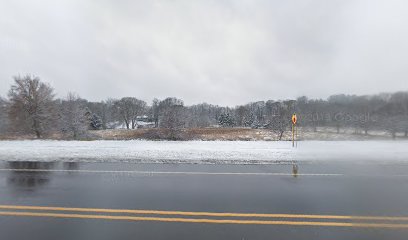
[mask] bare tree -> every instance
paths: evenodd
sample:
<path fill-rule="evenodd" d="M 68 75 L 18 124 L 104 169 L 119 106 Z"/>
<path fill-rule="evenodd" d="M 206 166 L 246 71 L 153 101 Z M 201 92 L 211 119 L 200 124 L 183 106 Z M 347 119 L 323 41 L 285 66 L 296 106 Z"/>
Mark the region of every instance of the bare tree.
<path fill-rule="evenodd" d="M 235 110 L 236 122 L 237 126 L 246 126 L 247 115 L 248 117 L 250 112 L 249 109 L 247 107 L 243 106 L 238 106 Z"/>
<path fill-rule="evenodd" d="M 127 129 L 131 129 L 129 128 L 135 129 L 137 126 L 137 117 L 144 113 L 144 112 L 146 108 L 146 102 L 143 101 L 132 97 L 124 97 L 114 103 L 114 107 L 116 112 L 120 117 L 121 119 L 125 124 Z"/>
<path fill-rule="evenodd" d="M 54 95 L 53 90 L 49 85 L 44 83 L 37 77 L 27 75 L 23 77 L 18 76 L 14 78 L 14 85 L 12 85 L 8 95 L 10 103 L 9 117 L 15 131 L 26 133 L 34 133 L 37 138 L 41 138 L 43 135 L 51 130 L 55 119 L 54 102 Z"/>
<path fill-rule="evenodd" d="M 82 100 L 78 95 L 73 93 L 69 93 L 66 98 L 66 99 L 61 102 L 60 115 L 60 130 L 65 134 L 67 134 L 75 139 L 80 137 L 86 135 L 89 126 L 89 122 L 87 114 L 87 110 L 85 104 L 86 101 Z"/>
<path fill-rule="evenodd" d="M 188 107 L 186 107 L 186 126 L 189 127 L 193 128 L 198 127 L 203 128 L 201 127 L 206 127 L 210 126 L 211 122 L 211 110 L 212 106 L 206 103 L 201 103 L 203 104 L 199 104 Z"/>
<path fill-rule="evenodd" d="M 120 100 L 118 100 L 114 102 L 114 109 L 115 115 L 117 115 L 121 121 L 123 121 L 125 124 L 127 129 L 130 129 L 131 119 L 132 118 L 130 108 L 131 101 L 127 101 L 127 98 L 123 98 Z"/>
<path fill-rule="evenodd" d="M 185 110 L 183 101 L 179 99 L 175 98 L 167 98 L 159 103 L 159 107 L 160 111 L 159 116 L 159 128 L 163 128 L 168 130 L 168 134 L 167 138 L 170 139 L 175 140 L 180 138 L 181 129 L 185 127 Z"/>
<path fill-rule="evenodd" d="M 1 97 L 0 98 L 0 133 L 2 134 L 6 133 L 9 129 L 9 121 L 7 111 L 8 113 L 8 105 L 9 105 L 7 100 Z"/>
<path fill-rule="evenodd" d="M 100 115 L 102 119 L 102 127 L 103 129 L 107 129 L 116 128 L 118 119 L 120 120 L 121 118 L 117 113 L 115 109 L 115 103 L 117 100 L 110 98 L 106 99 L 108 100 L 102 102 L 103 106 L 99 112 Z"/>
<path fill-rule="evenodd" d="M 159 127 L 159 111 L 160 111 L 159 107 L 160 101 L 156 98 L 154 99 L 153 100 L 151 110 L 151 115 L 153 120 L 155 124 L 155 128 Z"/>
<path fill-rule="evenodd" d="M 145 113 L 147 106 L 147 105 L 145 101 L 134 98 L 132 108 L 132 114 L 133 114 L 131 122 L 132 128 L 133 129 L 137 128 L 138 124 L 137 123 L 139 117 L 143 117 L 141 116 Z"/>
<path fill-rule="evenodd" d="M 291 100 L 292 101 L 277 102 L 271 103 L 272 111 L 270 111 L 269 119 L 269 123 L 267 124 L 267 128 L 274 132 L 278 134 L 278 139 L 281 140 L 285 131 L 290 127 L 291 121 L 291 116 L 293 112 L 295 101 Z"/>

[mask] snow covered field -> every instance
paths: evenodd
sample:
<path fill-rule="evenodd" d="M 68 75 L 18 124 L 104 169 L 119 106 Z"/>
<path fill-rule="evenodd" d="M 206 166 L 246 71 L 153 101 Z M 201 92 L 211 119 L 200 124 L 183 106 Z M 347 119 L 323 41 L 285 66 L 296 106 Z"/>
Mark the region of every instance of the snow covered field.
<path fill-rule="evenodd" d="M 118 162 L 169 163 L 224 163 L 247 164 L 289 163 L 294 161 L 305 162 L 336 161 L 368 161 L 391 162 L 408 162 L 408 141 L 309 141 L 299 142 L 298 148 L 291 148 L 291 142 L 237 141 L 192 141 L 180 142 L 135 140 L 129 141 L 77 141 L 27 140 L 25 141 L 0 141 L 0 161 L 55 161 Z"/>

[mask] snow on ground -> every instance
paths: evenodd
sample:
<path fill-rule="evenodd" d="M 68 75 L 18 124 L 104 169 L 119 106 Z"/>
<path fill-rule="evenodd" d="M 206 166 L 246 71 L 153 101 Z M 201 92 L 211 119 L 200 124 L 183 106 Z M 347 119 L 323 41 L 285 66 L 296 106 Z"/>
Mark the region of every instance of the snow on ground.
<path fill-rule="evenodd" d="M 404 140 L 398 141 L 381 140 L 383 141 L 309 141 L 299 142 L 298 148 L 295 157 L 300 161 L 314 162 L 335 161 L 369 162 L 385 163 L 404 163 L 408 164 L 408 141 Z"/>
<path fill-rule="evenodd" d="M 300 162 L 341 161 L 355 161 L 408 162 L 408 142 L 404 141 L 300 141 L 297 148 L 292 148 L 291 143 L 286 141 L 276 142 L 270 142 L 258 141 L 254 142 L 242 141 L 187 141 L 183 142 L 134 140 L 128 141 L 65 141 L 39 140 L 27 141 L 0 141 L 0 161 L 57 161 L 116 162 L 120 161 L 129 162 L 156 163 L 219 163 L 252 164 L 285 163 L 290 165 L 293 161 Z"/>

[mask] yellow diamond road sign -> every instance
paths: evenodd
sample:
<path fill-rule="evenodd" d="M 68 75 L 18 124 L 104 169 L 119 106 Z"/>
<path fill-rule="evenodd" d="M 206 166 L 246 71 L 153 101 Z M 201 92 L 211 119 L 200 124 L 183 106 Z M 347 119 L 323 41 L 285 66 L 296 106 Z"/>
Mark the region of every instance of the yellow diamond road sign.
<path fill-rule="evenodd" d="M 292 122 L 295 126 L 297 122 L 297 118 L 296 114 L 293 114 L 292 117 Z"/>

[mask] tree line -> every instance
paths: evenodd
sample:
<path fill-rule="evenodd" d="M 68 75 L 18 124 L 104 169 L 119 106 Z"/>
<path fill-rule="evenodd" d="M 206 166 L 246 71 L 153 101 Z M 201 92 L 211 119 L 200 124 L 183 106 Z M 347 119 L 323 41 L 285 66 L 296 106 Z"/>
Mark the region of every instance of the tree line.
<path fill-rule="evenodd" d="M 261 128 L 267 129 L 275 133 L 281 139 L 285 131 L 290 129 L 292 113 L 297 113 L 299 126 L 304 130 L 316 131 L 321 127 L 331 127 L 339 133 L 344 129 L 353 129 L 356 134 L 368 134 L 372 131 L 385 131 L 395 138 L 398 133 L 408 137 L 408 92 L 385 93 L 373 95 L 358 96 L 354 95 L 333 95 L 326 99 L 309 99 L 304 96 L 290 100 L 278 100 L 258 101 L 233 107 L 213 105 L 205 103 L 188 106 L 184 105 L 183 100 L 173 97 L 169 97 L 163 100 L 155 99 L 149 104 L 142 100 L 132 97 L 124 97 L 120 99 L 109 99 L 99 102 L 88 101 L 73 93 L 69 93 L 65 98 L 56 98 L 53 88 L 48 84 L 43 82 L 36 76 L 27 75 L 14 77 L 14 82 L 11 86 L 6 98 L 0 97 L 0 134 L 31 135 L 40 138 L 59 133 L 68 138 L 76 139 L 85 137 L 92 130 L 111 129 L 121 127 L 128 129 L 147 128 L 162 129 L 166 139 L 178 139 L 185 128 L 198 128 L 215 127 L 230 128 L 234 127 Z"/>

